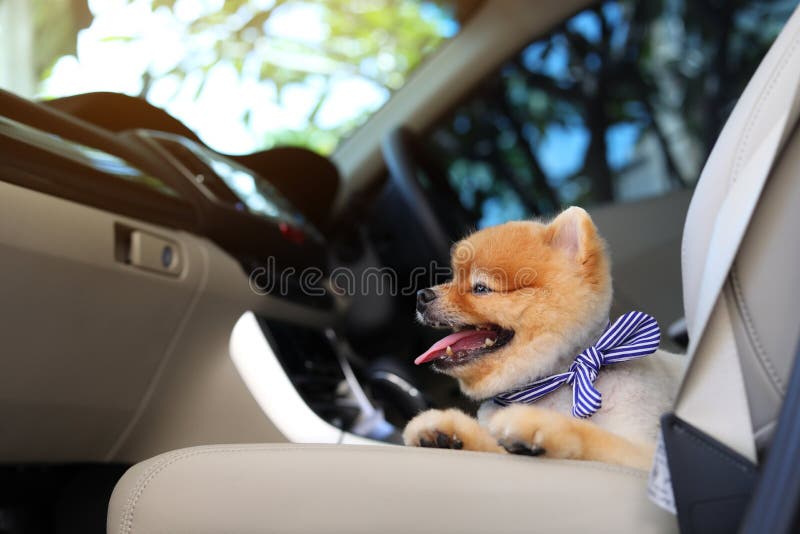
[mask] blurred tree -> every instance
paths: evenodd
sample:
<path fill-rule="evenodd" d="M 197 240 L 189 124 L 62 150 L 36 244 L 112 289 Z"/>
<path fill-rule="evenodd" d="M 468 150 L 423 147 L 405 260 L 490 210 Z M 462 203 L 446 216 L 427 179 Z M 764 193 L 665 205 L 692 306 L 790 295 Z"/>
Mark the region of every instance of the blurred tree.
<path fill-rule="evenodd" d="M 42 52 L 36 59 L 40 96 L 46 98 L 100 90 L 111 90 L 143 97 L 168 110 L 197 131 L 205 141 L 218 132 L 234 132 L 235 141 L 226 142 L 225 133 L 213 139 L 221 150 L 241 151 L 281 144 L 302 145 L 329 154 L 343 137 L 376 111 L 405 80 L 423 58 L 459 29 L 456 16 L 466 16 L 476 1 L 461 0 L 458 15 L 449 1 L 445 0 L 90 0 L 73 0 L 31 0 L 36 16 L 35 41 Z M 91 21 L 90 27 L 81 37 L 76 34 Z M 232 92 L 227 101 L 236 103 L 226 107 L 225 90 Z M 216 106 L 226 112 L 214 115 Z M 229 79 L 232 70 L 239 81 Z M 222 91 L 219 78 L 225 78 Z"/>
<path fill-rule="evenodd" d="M 701 166 L 735 102 L 763 56 L 796 5 L 798 0 L 607 0 L 579 13 L 544 37 L 537 39 L 485 80 L 471 98 L 455 110 L 430 134 L 438 155 L 449 170 L 449 182 L 468 211 L 475 212 L 478 225 L 496 224 L 514 217 L 550 213 L 567 204 L 589 205 L 659 194 L 673 188 L 689 186 L 697 179 Z"/>
<path fill-rule="evenodd" d="M 305 145 L 324 153 L 331 153 L 341 138 L 361 124 L 375 109 L 364 109 L 334 125 L 320 122 L 318 114 L 330 97 L 334 81 L 350 76 L 373 83 L 389 93 L 401 87 L 412 69 L 444 39 L 454 32 L 454 27 L 443 23 L 452 19 L 448 5 L 414 0 L 277 0 L 271 1 L 230 0 L 220 3 L 219 9 L 203 14 L 188 24 L 186 38 L 189 47 L 185 56 L 168 74 L 184 79 L 189 73 L 199 70 L 206 72 L 219 62 L 226 61 L 235 66 L 241 75 L 257 66 L 259 80 L 274 84 L 280 101 L 284 96 L 284 89 L 293 84 L 312 83 L 323 90 L 300 127 L 268 132 L 263 146 L 282 144 Z M 283 32 L 273 21 L 281 12 L 302 7 L 306 16 L 313 15 L 316 20 L 308 20 L 312 29 L 300 35 Z M 152 9 L 176 9 L 181 0 L 152 0 Z M 147 96 L 154 77 L 147 73 L 141 96 Z M 253 117 L 248 113 L 242 120 L 250 121 Z"/>
<path fill-rule="evenodd" d="M 91 23 L 92 17 L 86 0 L 49 0 L 45 2 L 33 2 L 33 13 L 34 33 L 37 37 L 34 46 L 34 71 L 38 78 L 45 76 L 47 70 L 56 58 L 68 54 L 74 54 L 76 50 L 76 34 Z"/>

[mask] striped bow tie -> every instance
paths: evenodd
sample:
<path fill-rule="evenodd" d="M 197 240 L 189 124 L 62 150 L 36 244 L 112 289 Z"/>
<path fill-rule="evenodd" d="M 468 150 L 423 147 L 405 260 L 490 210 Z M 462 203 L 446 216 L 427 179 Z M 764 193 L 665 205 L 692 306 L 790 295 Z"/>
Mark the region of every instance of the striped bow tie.
<path fill-rule="evenodd" d="M 628 312 L 609 325 L 596 343 L 579 354 L 566 372 L 538 380 L 519 389 L 495 396 L 493 401 L 502 406 L 513 404 L 529 404 L 567 384 L 573 384 L 573 400 L 572 415 L 576 417 L 591 417 L 601 406 L 601 394 L 593 384 L 602 365 L 617 363 L 650 355 L 658 348 L 660 340 L 660 330 L 655 318 L 641 312 Z"/>

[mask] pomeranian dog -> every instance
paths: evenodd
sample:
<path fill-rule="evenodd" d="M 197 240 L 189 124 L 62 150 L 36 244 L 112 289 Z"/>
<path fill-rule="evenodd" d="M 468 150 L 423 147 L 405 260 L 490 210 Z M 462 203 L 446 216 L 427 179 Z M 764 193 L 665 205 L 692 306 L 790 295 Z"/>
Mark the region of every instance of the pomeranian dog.
<path fill-rule="evenodd" d="M 571 206 L 548 224 L 535 221 L 512 222 L 481 230 L 452 246 L 453 281 L 417 292 L 417 317 L 422 324 L 454 331 L 415 360 L 417 364 L 430 362 L 435 370 L 456 378 L 464 395 L 482 402 L 476 419 L 456 409 L 424 411 L 409 422 L 402 434 L 406 445 L 598 461 L 646 469 L 650 465 L 655 447 L 660 416 L 670 408 L 683 370 L 685 358 L 659 350 L 647 356 L 602 366 L 592 384 L 603 397 L 598 409 L 587 418 L 573 416 L 573 385 L 566 383 L 530 404 L 507 404 L 494 399 L 542 379 L 566 372 L 581 352 L 597 343 L 607 328 L 612 297 L 612 283 L 606 245 L 586 211 Z M 658 328 L 655 324 L 654 350 L 658 343 Z"/>

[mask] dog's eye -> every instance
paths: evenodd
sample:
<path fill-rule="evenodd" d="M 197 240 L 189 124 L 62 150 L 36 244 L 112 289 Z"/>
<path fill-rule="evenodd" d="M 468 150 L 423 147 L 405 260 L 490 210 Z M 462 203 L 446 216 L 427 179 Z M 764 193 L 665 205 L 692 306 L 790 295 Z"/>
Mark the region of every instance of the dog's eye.
<path fill-rule="evenodd" d="M 491 293 L 492 290 L 485 285 L 481 283 L 477 283 L 472 287 L 473 294 L 486 294 Z"/>

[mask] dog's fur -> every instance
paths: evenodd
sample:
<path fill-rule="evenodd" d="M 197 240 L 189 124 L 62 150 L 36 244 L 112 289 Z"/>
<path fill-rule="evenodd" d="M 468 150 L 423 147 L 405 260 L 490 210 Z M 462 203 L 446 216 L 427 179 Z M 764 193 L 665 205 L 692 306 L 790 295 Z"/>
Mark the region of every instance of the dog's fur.
<path fill-rule="evenodd" d="M 453 326 L 493 324 L 514 332 L 514 337 L 505 345 L 462 364 L 440 369 L 458 380 L 461 390 L 472 399 L 484 400 L 476 420 L 457 410 L 430 410 L 419 415 L 408 423 L 403 435 L 406 445 L 450 447 L 489 452 L 530 451 L 549 457 L 603 461 L 643 468 L 649 465 L 655 444 L 659 415 L 668 410 L 684 365 L 680 357 L 661 351 L 647 357 L 602 368 L 594 385 L 602 394 L 602 408 L 586 421 L 571 416 L 572 387 L 568 384 L 533 404 L 500 408 L 490 400 L 494 395 L 523 386 L 533 380 L 566 371 L 577 354 L 598 339 L 607 322 L 613 293 L 607 249 L 587 212 L 572 206 L 548 224 L 534 221 L 511 222 L 476 232 L 454 246 L 452 257 L 454 279 L 433 288 L 436 298 L 417 314 L 423 324 Z M 492 292 L 481 294 L 472 293 L 476 282 L 488 286 Z"/>

